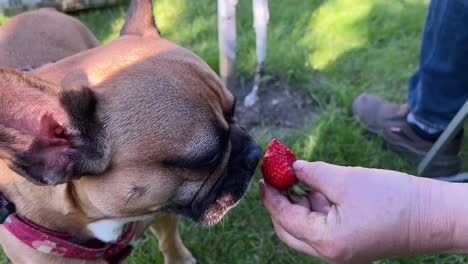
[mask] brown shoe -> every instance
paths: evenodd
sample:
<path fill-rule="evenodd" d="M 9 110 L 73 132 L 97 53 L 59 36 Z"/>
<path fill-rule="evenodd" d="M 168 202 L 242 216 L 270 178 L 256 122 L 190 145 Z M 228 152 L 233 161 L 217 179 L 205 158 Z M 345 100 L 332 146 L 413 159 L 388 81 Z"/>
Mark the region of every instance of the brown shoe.
<path fill-rule="evenodd" d="M 381 135 L 386 144 L 392 149 L 398 152 L 415 164 L 419 163 L 429 151 L 434 142 L 425 139 L 414 131 L 406 121 L 407 114 L 409 113 L 409 108 L 406 104 L 400 105 L 388 102 L 378 97 L 364 93 L 355 98 L 352 105 L 352 111 L 354 116 L 364 127 L 369 133 Z M 425 176 L 428 177 L 436 177 L 453 175 L 459 172 L 461 165 L 460 149 L 462 138 L 461 132 L 434 160 Z"/>

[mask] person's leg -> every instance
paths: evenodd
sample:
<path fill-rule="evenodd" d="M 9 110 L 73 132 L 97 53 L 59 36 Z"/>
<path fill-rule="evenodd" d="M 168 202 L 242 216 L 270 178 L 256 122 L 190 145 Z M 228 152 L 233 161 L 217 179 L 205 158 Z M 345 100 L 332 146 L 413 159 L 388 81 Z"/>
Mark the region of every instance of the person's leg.
<path fill-rule="evenodd" d="M 411 124 L 416 125 L 416 130 L 430 136 L 432 134 L 436 138 L 448 124 L 468 98 L 468 0 L 452 0 L 448 1 L 434 0 L 430 4 L 423 33 L 420 57 L 420 65 L 418 71 L 414 74 L 409 83 L 408 102 L 411 110 L 407 119 Z"/>
<path fill-rule="evenodd" d="M 389 147 L 398 151 L 407 158 L 418 163 L 430 149 L 433 143 L 468 98 L 468 72 L 464 73 L 468 67 L 468 12 L 468 4 L 461 0 L 444 1 L 440 0 L 433 0 L 430 5 L 423 34 L 420 58 L 420 67 L 409 82 L 408 105 L 399 105 L 388 102 L 378 97 L 366 94 L 362 94 L 354 100 L 352 108 L 353 114 L 368 131 L 375 134 L 380 134 Z M 427 176 L 445 176 L 457 173 L 461 167 L 460 148 L 462 136 L 460 133 L 434 161 Z"/>

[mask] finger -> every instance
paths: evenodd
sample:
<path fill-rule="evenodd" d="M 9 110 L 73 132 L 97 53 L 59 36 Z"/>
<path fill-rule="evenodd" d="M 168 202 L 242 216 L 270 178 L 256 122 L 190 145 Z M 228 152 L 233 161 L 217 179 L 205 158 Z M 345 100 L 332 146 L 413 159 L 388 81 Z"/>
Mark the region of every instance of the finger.
<path fill-rule="evenodd" d="M 265 206 L 270 213 L 272 218 L 293 236 L 300 240 L 306 238 L 312 237 L 316 231 L 324 227 L 316 223 L 322 223 L 325 221 L 317 221 L 319 217 L 323 219 L 325 215 L 316 212 L 312 212 L 307 208 L 300 205 L 292 204 L 287 198 L 282 195 L 274 188 L 262 181 L 260 184 L 260 188 L 262 191 L 262 200 Z M 311 226 L 316 225 L 318 226 Z"/>
<path fill-rule="evenodd" d="M 308 201 L 309 203 L 312 211 L 316 211 L 327 215 L 330 209 L 329 203 L 325 196 L 318 192 L 314 191 L 310 193 L 309 192 Z"/>
<path fill-rule="evenodd" d="M 288 198 L 291 203 L 301 205 L 309 209 L 311 209 L 311 207 L 309 203 L 308 198 L 305 197 L 297 194 L 293 192 L 288 192 L 288 190 L 278 190 L 280 194 Z"/>
<path fill-rule="evenodd" d="M 335 203 L 338 198 L 340 198 L 336 196 L 341 192 L 336 192 L 342 188 L 342 186 L 345 172 L 347 168 L 326 163 L 322 162 L 310 162 L 299 160 L 293 163 L 293 168 L 297 177 L 301 182 L 309 187 L 318 191 L 323 194 Z"/>
<path fill-rule="evenodd" d="M 311 246 L 306 243 L 303 241 L 297 239 L 284 230 L 281 226 L 272 219 L 272 222 L 276 233 L 279 239 L 289 246 L 291 248 L 309 255 L 318 256 L 319 256 L 318 252 Z"/>
<path fill-rule="evenodd" d="M 260 184 L 261 198 L 266 208 L 269 210 L 270 214 L 278 214 L 282 213 L 281 210 L 284 210 L 286 213 L 286 210 L 293 210 L 295 214 L 299 214 L 305 216 L 311 211 L 306 208 L 301 206 L 293 209 L 291 207 L 295 206 L 287 198 L 287 197 L 274 188 L 269 185 L 262 180 L 261 179 Z"/>
<path fill-rule="evenodd" d="M 309 202 L 309 199 L 303 196 L 295 195 L 296 194 L 291 194 L 291 196 L 293 195 L 296 197 L 292 198 L 294 204 L 300 205 L 312 211 L 312 208 Z"/>

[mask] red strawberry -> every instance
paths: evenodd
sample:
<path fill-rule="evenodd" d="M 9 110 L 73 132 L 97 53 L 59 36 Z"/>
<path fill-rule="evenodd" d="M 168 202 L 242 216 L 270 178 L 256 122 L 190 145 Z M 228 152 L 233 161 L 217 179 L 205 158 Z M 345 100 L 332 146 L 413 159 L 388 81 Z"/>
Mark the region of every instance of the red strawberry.
<path fill-rule="evenodd" d="M 297 179 L 291 167 L 296 159 L 295 155 L 285 146 L 281 144 L 278 140 L 272 139 L 267 148 L 261 167 L 262 173 L 264 178 L 267 183 L 274 187 L 278 189 L 285 189 L 297 182 Z"/>

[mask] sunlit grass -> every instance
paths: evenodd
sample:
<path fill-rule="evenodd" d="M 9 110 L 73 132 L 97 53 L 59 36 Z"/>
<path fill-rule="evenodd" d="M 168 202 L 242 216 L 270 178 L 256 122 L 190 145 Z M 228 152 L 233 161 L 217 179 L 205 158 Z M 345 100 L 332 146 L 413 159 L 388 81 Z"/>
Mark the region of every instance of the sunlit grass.
<path fill-rule="evenodd" d="M 326 2 L 317 9 L 312 17 L 310 22 L 307 26 L 308 30 L 307 34 L 301 39 L 300 43 L 302 47 L 311 49 L 308 58 L 308 62 L 312 68 L 320 70 L 324 69 L 330 63 L 347 51 L 352 49 L 361 47 L 368 42 L 368 30 L 367 26 L 363 26 L 360 22 L 366 18 L 377 1 L 357 1 L 349 0 L 345 1 L 341 0 L 333 0 Z"/>

